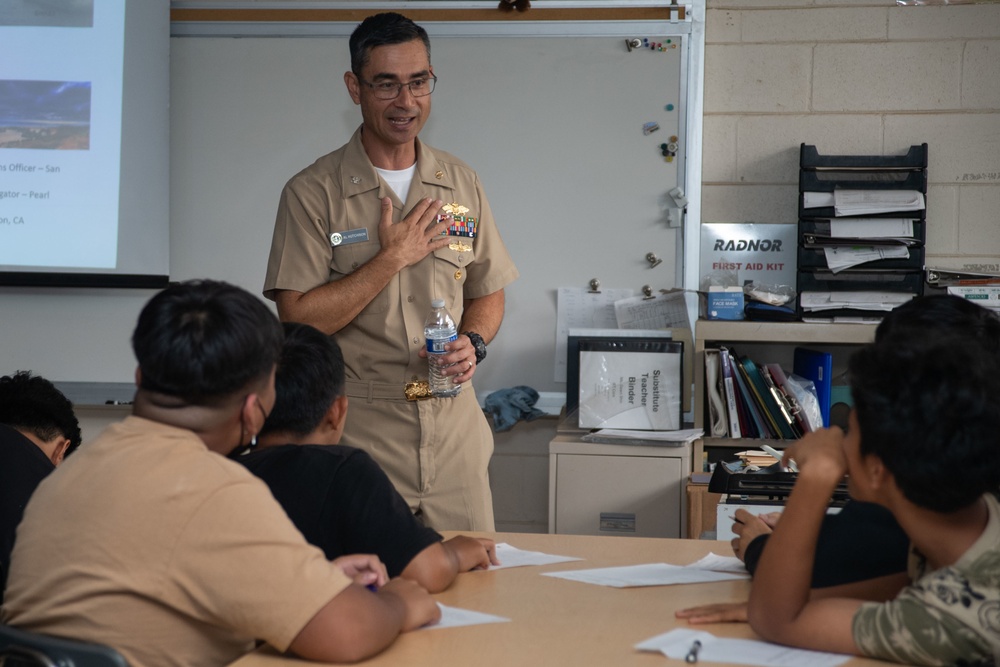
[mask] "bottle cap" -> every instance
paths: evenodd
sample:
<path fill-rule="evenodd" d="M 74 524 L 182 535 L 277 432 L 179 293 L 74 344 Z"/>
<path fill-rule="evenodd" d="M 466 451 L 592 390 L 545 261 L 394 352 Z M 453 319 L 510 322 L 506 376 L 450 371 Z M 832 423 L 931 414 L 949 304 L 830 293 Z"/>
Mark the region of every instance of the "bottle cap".
<path fill-rule="evenodd" d="M 445 301 L 442 299 L 433 299 L 431 302 L 431 306 L 434 308 L 441 308 L 445 306 Z"/>

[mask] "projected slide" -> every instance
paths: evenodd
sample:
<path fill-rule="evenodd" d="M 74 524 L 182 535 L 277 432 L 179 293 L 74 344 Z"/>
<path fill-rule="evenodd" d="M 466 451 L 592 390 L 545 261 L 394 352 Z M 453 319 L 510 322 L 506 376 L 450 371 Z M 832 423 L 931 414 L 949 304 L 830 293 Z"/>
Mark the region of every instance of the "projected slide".
<path fill-rule="evenodd" d="M 63 267 L 115 269 L 118 251 L 125 0 L 5 0 L 0 6 L 0 265 L 31 267 Z"/>

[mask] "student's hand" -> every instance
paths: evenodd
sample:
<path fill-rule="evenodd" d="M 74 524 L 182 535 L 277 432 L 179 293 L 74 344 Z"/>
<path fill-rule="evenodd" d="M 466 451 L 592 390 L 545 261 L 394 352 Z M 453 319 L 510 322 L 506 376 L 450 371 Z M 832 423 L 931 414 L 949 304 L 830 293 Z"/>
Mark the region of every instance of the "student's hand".
<path fill-rule="evenodd" d="M 836 484 L 847 474 L 848 468 L 844 448 L 845 434 L 838 426 L 822 429 L 808 433 L 802 438 L 794 442 L 784 450 L 782 465 L 788 465 L 789 460 L 794 460 L 798 468 L 800 479 L 804 476 L 810 479 L 830 481 Z"/>
<path fill-rule="evenodd" d="M 500 565 L 499 561 L 496 556 L 496 548 L 494 540 L 490 539 L 460 535 L 449 539 L 447 543 L 459 557 L 458 572 L 465 572 L 477 569 L 486 569 L 491 565 Z"/>
<path fill-rule="evenodd" d="M 712 604 L 679 610 L 675 614 L 676 618 L 687 619 L 689 624 L 703 624 L 725 622 L 748 622 L 746 601 L 739 603 L 728 603 Z"/>
<path fill-rule="evenodd" d="M 752 541 L 761 535 L 770 534 L 781 512 L 768 513 L 763 515 L 755 515 L 741 508 L 736 511 L 732 530 L 736 535 L 730 542 L 735 556 L 743 562 L 746 549 Z"/>
<path fill-rule="evenodd" d="M 433 597 L 421 585 L 409 579 L 398 577 L 391 580 L 379 589 L 378 596 L 393 596 L 401 602 L 405 613 L 402 629 L 403 632 L 410 631 L 440 621 L 441 611 Z"/>
<path fill-rule="evenodd" d="M 385 566 L 377 556 L 368 554 L 353 554 L 340 557 L 333 561 L 342 571 L 356 583 L 365 586 L 373 585 L 379 587 L 385 585 L 389 580 Z"/>

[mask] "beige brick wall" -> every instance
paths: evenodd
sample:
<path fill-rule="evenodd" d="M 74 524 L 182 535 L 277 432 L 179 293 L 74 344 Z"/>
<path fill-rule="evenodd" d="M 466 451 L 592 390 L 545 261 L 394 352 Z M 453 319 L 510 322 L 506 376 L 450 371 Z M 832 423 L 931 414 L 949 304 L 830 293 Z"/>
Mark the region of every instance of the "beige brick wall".
<path fill-rule="evenodd" d="M 799 143 L 815 144 L 825 154 L 902 154 L 911 144 L 929 143 L 927 264 L 958 267 L 1000 263 L 1000 3 L 900 6 L 893 0 L 708 0 L 706 28 L 703 183 L 703 222 L 796 222 Z"/>

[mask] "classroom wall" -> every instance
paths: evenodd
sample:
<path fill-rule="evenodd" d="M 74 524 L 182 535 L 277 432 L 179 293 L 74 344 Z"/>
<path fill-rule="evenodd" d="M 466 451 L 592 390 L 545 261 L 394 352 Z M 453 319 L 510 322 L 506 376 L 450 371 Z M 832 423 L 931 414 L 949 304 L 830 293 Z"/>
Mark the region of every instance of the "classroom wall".
<path fill-rule="evenodd" d="M 799 144 L 814 144 L 824 154 L 901 154 L 912 144 L 929 143 L 927 261 L 930 266 L 1000 270 L 1000 41 L 1000 4 L 900 6 L 893 0 L 855 2 L 848 0 L 709 0 L 706 21 L 703 188 L 703 222 L 795 222 L 797 218 L 797 182 Z"/>
<path fill-rule="evenodd" d="M 707 0 L 706 29 L 702 222 L 770 222 L 795 224 L 797 217 L 799 143 L 814 144 L 826 154 L 902 154 L 911 144 L 929 143 L 928 264 L 955 268 L 985 266 L 1000 268 L 1000 5 L 897 6 L 894 1 L 806 0 Z M 537 450 L 547 446 L 542 440 L 524 441 L 534 435 L 519 426 L 498 445 L 492 472 L 498 522 L 518 530 L 545 529 L 538 517 L 545 517 L 548 457 L 538 457 Z"/>
<path fill-rule="evenodd" d="M 796 222 L 798 144 L 813 143 L 824 153 L 899 153 L 914 143 L 929 143 L 928 261 L 951 265 L 1000 264 L 1000 76 L 1000 4 L 928 6 L 897 6 L 893 0 L 727 0 L 709 0 L 706 22 L 704 149 L 702 219 L 706 222 Z M 491 470 L 498 528 L 525 531 L 547 530 L 548 441 L 555 432 L 555 419 L 520 424 L 499 436 Z M 37 347 L 48 350 L 39 370 L 55 377 L 73 346 L 53 345 L 57 327 L 75 327 L 84 337 L 79 349 L 100 349 L 98 337 L 109 347 L 128 345 L 128 328 L 110 333 L 88 321 L 88 312 L 69 300 L 52 309 L 40 304 L 37 296 L 0 292 L 0 360 L 5 337 L 13 330 L 12 317 L 32 319 Z M 91 300 L 114 300 L 122 321 L 131 321 L 148 294 L 87 293 Z M 92 376 L 67 379 L 120 381 L 131 368 L 114 366 Z"/>

